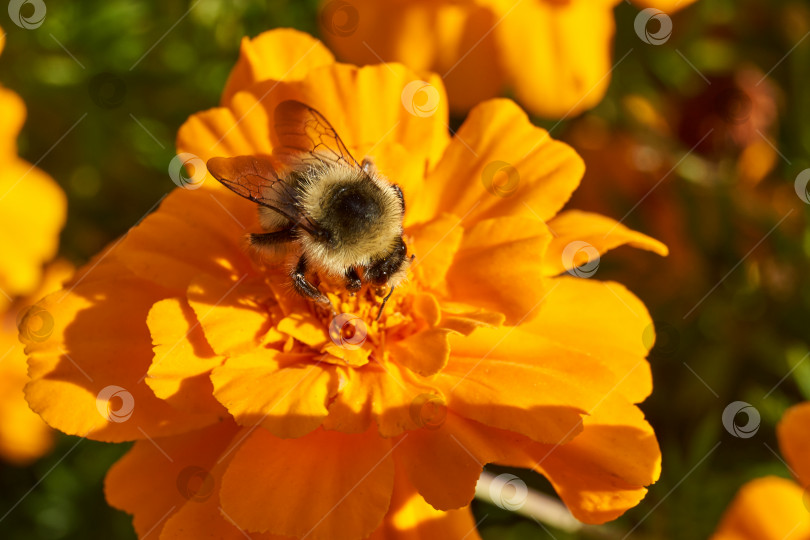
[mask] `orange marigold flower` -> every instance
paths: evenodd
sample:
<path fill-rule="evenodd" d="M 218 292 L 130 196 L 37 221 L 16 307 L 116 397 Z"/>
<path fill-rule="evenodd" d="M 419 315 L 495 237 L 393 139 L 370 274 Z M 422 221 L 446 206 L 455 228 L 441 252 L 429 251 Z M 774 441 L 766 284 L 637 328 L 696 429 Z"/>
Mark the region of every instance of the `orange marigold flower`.
<path fill-rule="evenodd" d="M 321 26 L 328 43 L 340 57 L 355 63 L 374 64 L 381 60 L 401 62 L 418 72 L 432 71 L 442 75 L 454 111 L 463 112 L 485 99 L 498 96 L 506 87 L 513 91 L 520 102 L 533 114 L 556 118 L 577 114 L 594 106 L 601 101 L 609 84 L 612 67 L 611 46 L 615 28 L 613 10 L 620 0 L 348 0 L 324 0 L 321 13 Z M 670 12 L 690 4 L 694 0 L 642 0 L 640 5 Z"/>
<path fill-rule="evenodd" d="M 193 115 L 179 131 L 179 156 L 195 170 L 189 178 L 172 175 L 185 188 L 170 193 L 159 209 L 79 273 L 68 288 L 43 300 L 56 323 L 51 339 L 28 346 L 31 381 L 25 390 L 32 407 L 50 424 L 66 432 L 106 441 L 139 441 L 108 476 L 106 491 L 110 503 L 131 513 L 139 535 L 161 526 L 163 537 L 240 537 L 240 531 L 320 539 L 382 537 L 415 527 L 472 526 L 469 513 L 427 514 L 463 508 L 471 501 L 483 465 L 492 462 L 533 469 L 547 476 L 576 516 L 592 524 L 613 519 L 639 502 L 659 474 L 660 452 L 653 431 L 636 405 L 650 393 L 652 384 L 643 337 L 652 325 L 643 304 L 621 285 L 564 275 L 594 270 L 595 256 L 624 243 L 666 254 L 665 246 L 604 216 L 562 209 L 585 169 L 575 151 L 533 126 L 514 102 L 499 99 L 478 105 L 452 139 L 447 132 L 447 106 L 440 78 L 430 75 L 425 82 L 401 65 L 354 66 L 335 63 L 331 53 L 315 39 L 293 30 L 276 30 L 245 41 L 219 107 Z M 286 264 L 246 248 L 245 233 L 261 231 L 256 205 L 227 190 L 205 173 L 203 164 L 212 157 L 270 154 L 275 106 L 292 98 L 318 110 L 332 123 L 354 157 L 372 157 L 379 171 L 400 185 L 406 201 L 404 237 L 414 263 L 377 322 L 378 297 L 365 290 L 353 296 L 324 280 L 320 285 L 344 320 L 291 292 Z M 402 97 L 415 83 L 438 97 L 431 110 L 416 109 Z"/>
<path fill-rule="evenodd" d="M 787 464 L 796 481 L 774 476 L 763 477 L 747 483 L 741 488 L 725 514 L 712 540 L 805 540 L 810 537 L 810 462 L 810 401 L 789 408 L 776 428 L 779 446 Z"/>
<path fill-rule="evenodd" d="M 60 263 L 43 275 L 43 263 L 52 258 L 57 250 L 59 232 L 64 223 L 66 208 L 65 196 L 58 186 L 47 174 L 18 157 L 16 140 L 25 118 L 25 106 L 18 95 L 0 86 L 0 191 L 0 304 L 0 458 L 13 463 L 23 464 L 39 457 L 51 447 L 51 431 L 38 416 L 29 409 L 24 399 L 22 389 L 26 381 L 26 358 L 18 338 L 17 322 L 19 313 L 41 296 L 56 289 L 67 276 L 68 265 Z M 32 332 L 47 332 L 48 320 L 38 320 L 44 327 L 31 328 Z M 5 34 L 0 28 L 0 53 L 5 45 Z"/>

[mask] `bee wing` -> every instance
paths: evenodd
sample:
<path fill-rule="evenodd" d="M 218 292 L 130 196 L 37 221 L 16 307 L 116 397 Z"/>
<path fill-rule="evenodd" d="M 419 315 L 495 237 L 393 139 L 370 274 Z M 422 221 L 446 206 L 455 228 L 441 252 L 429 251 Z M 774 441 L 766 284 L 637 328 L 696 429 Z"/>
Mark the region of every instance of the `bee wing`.
<path fill-rule="evenodd" d="M 318 167 L 324 162 L 338 164 L 360 169 L 360 165 L 352 156 L 345 145 L 329 122 L 316 110 L 298 101 L 287 100 L 280 103 L 276 108 L 274 130 L 279 143 L 272 154 L 289 167 L 311 166 Z"/>
<path fill-rule="evenodd" d="M 221 183 L 226 187 L 237 194 L 260 205 L 268 208 L 287 218 L 294 224 L 309 231 L 309 227 L 302 224 L 305 219 L 296 208 L 293 189 L 279 177 L 273 164 L 269 159 L 256 156 L 240 156 L 229 158 L 219 157 L 211 158 L 207 163 L 208 171 Z"/>

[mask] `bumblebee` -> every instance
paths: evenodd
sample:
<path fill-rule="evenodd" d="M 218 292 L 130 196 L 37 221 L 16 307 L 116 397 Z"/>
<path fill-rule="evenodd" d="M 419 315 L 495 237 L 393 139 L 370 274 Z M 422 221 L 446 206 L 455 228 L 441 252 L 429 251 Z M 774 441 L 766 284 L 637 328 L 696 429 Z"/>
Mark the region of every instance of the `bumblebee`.
<path fill-rule="evenodd" d="M 366 282 L 380 290 L 389 289 L 380 307 L 378 318 L 396 286 L 404 280 L 411 261 L 402 237 L 405 203 L 402 190 L 379 173 L 369 158 L 358 164 L 332 126 L 318 111 L 298 101 L 286 100 L 275 107 L 273 131 L 276 138 L 272 156 L 214 157 L 207 162 L 208 171 L 227 188 L 258 205 L 260 223 L 265 232 L 249 234 L 249 244 L 261 250 L 270 250 L 281 245 L 296 245 L 299 256 L 290 273 L 293 288 L 299 294 L 320 303 L 329 304 L 329 300 L 308 277 L 314 272 L 322 272 L 334 279 L 342 280 L 347 291 L 357 293 Z"/>

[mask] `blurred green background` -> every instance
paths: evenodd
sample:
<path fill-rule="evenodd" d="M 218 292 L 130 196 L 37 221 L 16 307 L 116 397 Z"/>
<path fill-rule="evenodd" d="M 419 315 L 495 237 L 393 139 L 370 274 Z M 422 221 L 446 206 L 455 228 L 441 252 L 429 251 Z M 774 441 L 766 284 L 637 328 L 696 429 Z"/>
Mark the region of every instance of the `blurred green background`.
<path fill-rule="evenodd" d="M 638 9 L 625 2 L 618 4 L 614 58 L 633 50 L 615 71 L 608 96 L 597 108 L 575 119 L 536 122 L 576 147 L 588 164 L 586 179 L 570 206 L 603 212 L 668 243 L 673 253 L 667 260 L 621 248 L 603 259 L 596 278 L 620 280 L 643 299 L 652 313 L 660 337 L 650 356 L 656 391 L 643 405 L 664 450 L 663 476 L 642 503 L 609 527 L 608 537 L 621 538 L 636 525 L 631 538 L 707 538 L 738 488 L 747 480 L 767 474 L 790 475 L 776 455 L 775 424 L 788 406 L 810 398 L 810 296 L 807 206 L 794 192 L 794 179 L 810 165 L 810 38 L 810 5 L 800 1 L 701 0 L 673 16 L 674 34 L 664 46 L 643 44 L 632 28 Z M 296 0 L 267 2 L 210 0 L 168 1 L 86 1 L 48 2 L 45 23 L 36 30 L 23 30 L 1 16 L 8 43 L 0 59 L 0 82 L 23 96 L 29 116 L 20 138 L 20 155 L 54 176 L 69 197 L 69 219 L 62 236 L 61 253 L 79 265 L 133 225 L 174 186 L 167 173 L 176 130 L 191 113 L 216 106 L 227 75 L 236 58 L 240 39 L 274 27 L 294 27 L 317 35 L 317 2 Z M 102 491 L 104 472 L 128 447 L 61 437 L 53 452 L 26 469 L 0 464 L 0 517 L 0 537 L 46 539 L 135 538 L 127 516 L 106 506 Z M 473 504 L 485 539 L 604 537 L 594 532 L 569 535 L 478 500 Z M 725 432 L 720 418 L 727 404 L 739 400 L 753 404 L 762 416 L 759 430 L 753 438 L 736 438 Z M 546 481 L 522 471 L 513 471 L 533 487 L 550 492 Z"/>

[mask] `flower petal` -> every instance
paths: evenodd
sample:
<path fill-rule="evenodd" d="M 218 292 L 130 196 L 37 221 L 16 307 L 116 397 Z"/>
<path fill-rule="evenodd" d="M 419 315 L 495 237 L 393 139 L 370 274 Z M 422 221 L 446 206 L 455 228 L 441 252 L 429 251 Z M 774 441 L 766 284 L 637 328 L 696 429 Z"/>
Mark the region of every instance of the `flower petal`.
<path fill-rule="evenodd" d="M 810 536 L 810 516 L 803 500 L 804 491 L 796 483 L 783 478 L 769 476 L 748 482 L 739 491 L 724 516 L 712 540 L 803 540 Z"/>
<path fill-rule="evenodd" d="M 655 482 L 660 474 L 661 453 L 653 431 L 638 408 L 616 394 L 605 398 L 584 420 L 584 430 L 573 441 L 562 445 L 532 445 L 528 451 L 533 462 L 506 463 L 515 466 L 533 468 L 548 478 L 560 496 L 577 519 L 586 523 L 603 523 L 614 519 L 639 503 L 647 491 L 644 487 Z"/>
<path fill-rule="evenodd" d="M 26 339 L 31 381 L 26 386 L 25 393 L 30 406 L 50 425 L 68 434 L 86 436 L 92 439 L 113 442 L 142 439 L 145 433 L 152 437 L 165 436 L 197 429 L 217 420 L 211 413 L 193 414 L 177 410 L 156 396 L 143 381 L 154 356 L 146 320 L 151 305 L 169 295 L 166 290 L 135 277 L 113 259 L 114 255 L 107 260 L 80 273 L 68 288 L 54 293 L 37 303 L 38 311 L 31 311 L 21 324 L 25 327 L 35 317 L 45 317 L 54 324 L 52 332 L 45 340 L 38 336 Z"/>
<path fill-rule="evenodd" d="M 792 407 L 786 411 L 777 427 L 777 433 L 781 451 L 801 485 L 810 488 L 810 433 L 807 428 L 810 424 L 810 401 Z"/>
<path fill-rule="evenodd" d="M 425 292 L 418 292 L 414 294 L 412 308 L 414 315 L 423 320 L 431 327 L 435 327 L 441 320 L 441 306 L 436 298 L 433 294 Z"/>
<path fill-rule="evenodd" d="M 464 335 L 468 335 L 477 328 L 486 327 L 500 327 L 504 322 L 506 318 L 502 314 L 481 309 L 477 309 L 467 305 L 455 302 L 444 302 L 441 304 L 442 312 L 442 317 L 440 321 L 439 326 L 453 330 Z"/>
<path fill-rule="evenodd" d="M 444 368 L 448 361 L 450 354 L 450 348 L 448 337 L 452 331 L 444 328 L 429 328 L 411 335 L 390 345 L 389 350 L 395 362 L 422 376 L 427 377 L 435 374 Z"/>
<path fill-rule="evenodd" d="M 52 178 L 39 169 L 15 157 L 4 157 L 3 165 L 0 169 L 0 230 L 9 232 L 0 236 L 0 287 L 8 295 L 23 295 L 31 293 L 41 282 L 43 263 L 55 256 L 58 246 L 59 232 L 64 224 L 66 215 L 66 197 Z M 5 114 L 0 103 L 0 111 Z"/>
<path fill-rule="evenodd" d="M 409 480 L 403 466 L 398 463 L 395 472 L 395 481 L 390 510 L 383 523 L 369 538 L 369 540 L 431 540 L 439 538 L 448 539 L 480 540 L 473 515 L 469 507 L 445 512 L 437 510 L 426 502 Z"/>
<path fill-rule="evenodd" d="M 440 161 L 428 175 L 419 203 L 418 221 L 424 221 L 444 211 L 464 217 L 464 224 L 473 224 L 480 220 L 502 216 L 521 217 L 537 220 L 547 220 L 554 216 L 568 200 L 584 174 L 584 164 L 574 150 L 566 144 L 553 140 L 546 131 L 531 124 L 527 116 L 514 102 L 502 98 L 482 103 L 473 109 L 450 143 Z"/>
<path fill-rule="evenodd" d="M 619 0 L 603 0 L 555 2 L 550 1 L 513 3 L 507 0 L 501 0 L 496 12 L 503 18 L 494 30 L 500 47 L 509 85 L 513 86 L 518 99 L 527 109 L 540 116 L 557 118 L 575 115 L 597 104 L 602 98 L 610 82 L 611 66 L 611 43 L 615 28 L 613 8 Z"/>
<path fill-rule="evenodd" d="M 270 122 L 267 111 L 255 102 L 238 108 L 232 99 L 231 108 L 215 108 L 192 115 L 179 129 L 176 144 L 179 153 L 189 153 L 200 158 L 204 163 L 213 157 L 231 157 L 243 155 L 269 155 L 272 151 L 270 144 Z M 207 189 L 217 190 L 224 195 L 228 192 L 209 174 L 202 183 L 200 190 Z M 249 202 L 244 200 L 243 204 L 247 207 Z M 232 194 L 235 199 L 240 198 Z"/>
<path fill-rule="evenodd" d="M 193 190 L 175 189 L 163 202 L 158 211 L 148 216 L 142 223 L 131 230 L 121 242 L 117 254 L 120 260 L 136 275 L 165 287 L 185 292 L 190 282 L 201 274 L 208 274 L 223 280 L 235 281 L 250 272 L 251 263 L 240 241 L 246 230 L 240 223 L 249 223 L 257 219 L 255 205 L 236 197 L 226 197 L 203 189 Z"/>
<path fill-rule="evenodd" d="M 407 432 L 401 439 L 394 452 L 397 460 L 405 469 L 410 480 L 425 500 L 436 509 L 445 510 L 460 508 L 469 504 L 475 494 L 475 486 L 485 464 L 504 459 L 510 447 L 524 443 L 524 439 L 516 434 L 491 428 L 456 415 L 450 410 L 441 426 L 426 426 L 421 429 Z"/>
<path fill-rule="evenodd" d="M 18 298 L 4 314 L 0 309 L 0 458 L 5 461 L 22 466 L 39 458 L 51 449 L 53 442 L 53 432 L 42 419 L 30 409 L 25 399 L 23 389 L 28 380 L 26 357 L 23 346 L 20 342 L 20 330 L 27 331 L 25 324 L 18 330 L 17 320 L 32 308 L 33 301 L 61 288 L 62 284 L 73 275 L 75 268 L 67 261 L 57 260 L 46 267 L 43 277 L 39 285 L 28 298 Z M 40 336 L 47 334 L 50 328 L 49 317 L 46 315 L 38 319 L 36 326 L 30 329 Z"/>
<path fill-rule="evenodd" d="M 0 110 L 3 114 L 3 120 L 0 124 L 0 154 L 4 159 L 8 157 L 17 155 L 17 138 L 26 118 L 26 107 L 21 97 L 13 91 L 0 87 Z M 4 34 L 1 28 L 0 33 Z"/>
<path fill-rule="evenodd" d="M 23 387 L 27 381 L 26 366 L 26 357 L 23 351 L 23 346 L 18 342 L 16 330 L 13 326 L 8 329 L 0 327 L 0 458 L 5 461 L 22 466 L 27 464 L 41 456 L 49 450 L 53 443 L 53 435 L 50 428 L 28 406 L 24 398 Z"/>
<path fill-rule="evenodd" d="M 381 436 L 387 438 L 398 436 L 406 430 L 419 428 L 420 412 L 414 409 L 414 403 L 431 396 L 438 395 L 438 391 L 428 383 L 420 384 L 407 374 L 406 370 L 392 362 L 372 362 L 360 369 L 339 369 L 340 391 L 329 406 L 329 416 L 324 423 L 324 428 L 349 433 L 357 433 L 366 431 L 372 419 L 377 425 Z"/>
<path fill-rule="evenodd" d="M 160 540 L 169 540 L 207 539 L 214 540 L 242 540 L 248 535 L 243 529 L 234 524 L 233 520 L 224 513 L 220 503 L 218 493 L 201 500 L 194 499 L 193 503 L 185 504 L 167 519 L 161 531 Z M 230 461 L 225 459 L 212 467 L 209 472 L 212 482 L 218 489 L 222 482 L 222 477 Z M 289 537 L 266 534 L 251 533 L 248 537 L 252 540 L 293 540 Z"/>
<path fill-rule="evenodd" d="M 238 526 L 249 531 L 266 532 L 288 536 L 335 540 L 365 538 L 379 525 L 388 509 L 393 488 L 394 464 L 391 455 L 391 442 L 380 437 L 374 429 L 362 434 L 344 434 L 319 430 L 297 439 L 277 439 L 261 427 L 252 433 L 237 451 L 223 478 L 221 494 L 222 508 Z M 256 463 L 276 464 L 257 468 Z"/>
<path fill-rule="evenodd" d="M 668 255 L 668 249 L 664 244 L 641 233 L 631 230 L 615 220 L 598 214 L 574 210 L 561 213 L 547 223 L 554 236 L 543 259 L 542 273 L 546 276 L 553 276 L 572 269 L 590 260 L 590 256 L 584 261 L 576 257 L 569 246 L 574 242 L 584 242 L 583 246 L 596 252 L 599 256 L 612 249 L 627 244 L 640 249 L 646 249 L 663 256 Z M 578 246 L 577 252 L 582 252 L 583 248 Z"/>
<path fill-rule="evenodd" d="M 465 232 L 461 246 L 447 274 L 447 281 L 453 300 L 466 303 L 505 315 L 507 324 L 515 324 L 535 314 L 545 291 L 546 284 L 540 276 L 540 256 L 546 249 L 551 237 L 544 224 L 540 221 L 514 217 L 483 220 Z"/>
<path fill-rule="evenodd" d="M 215 352 L 220 355 L 232 356 L 248 352 L 264 344 L 282 341 L 285 337 L 271 326 L 279 317 L 272 290 L 260 279 L 246 278 L 235 283 L 208 275 L 200 275 L 190 283 L 187 294 L 188 302 L 205 334 L 205 338 Z"/>
<path fill-rule="evenodd" d="M 559 445 L 575 437 L 582 429 L 582 416 L 593 408 L 614 386 L 612 374 L 604 364 L 581 353 L 566 350 L 547 340 L 509 328 L 496 330 L 478 329 L 473 335 L 479 334 L 480 342 L 491 344 L 477 356 L 464 357 L 460 355 L 473 353 L 462 338 L 452 340 L 453 355 L 450 362 L 435 379 L 435 384 L 447 397 L 447 406 L 460 414 L 491 426 L 521 433 L 537 441 Z"/>
<path fill-rule="evenodd" d="M 179 409 L 198 412 L 207 411 L 224 416 L 222 406 L 212 397 L 213 387 L 208 375 L 212 369 L 222 364 L 223 357 L 217 356 L 206 341 L 201 327 L 192 309 L 184 299 L 171 298 L 155 303 L 150 310 L 147 321 L 152 338 L 154 358 L 149 368 L 146 382 L 156 395 Z"/>
<path fill-rule="evenodd" d="M 211 377 L 214 387 L 214 395 L 228 410 L 241 425 L 248 426 L 261 425 L 275 435 L 282 438 L 300 437 L 316 429 L 328 415 L 327 403 L 337 390 L 337 381 L 334 368 L 327 364 L 319 365 L 314 363 L 311 355 L 289 354 L 269 349 L 259 349 L 252 352 L 227 359 L 224 365 L 213 370 Z"/>
<path fill-rule="evenodd" d="M 137 442 L 108 472 L 105 481 L 105 494 L 109 504 L 133 515 L 133 524 L 138 535 L 143 537 L 157 527 L 161 527 L 166 516 L 181 507 L 199 505 L 205 500 L 218 500 L 215 495 L 219 488 L 210 472 L 219 457 L 240 429 L 232 421 L 224 421 L 184 435 Z"/>
<path fill-rule="evenodd" d="M 333 64 L 335 60 L 331 52 L 319 41 L 307 34 L 293 29 L 277 29 L 277 30 L 265 32 L 253 39 L 243 38 L 240 49 L 239 59 L 230 74 L 221 99 L 221 104 L 226 105 L 235 93 L 245 89 L 257 82 L 270 79 L 280 81 L 300 80 L 316 67 Z"/>
<path fill-rule="evenodd" d="M 444 292 L 447 287 L 445 279 L 447 273 L 460 246 L 464 230 L 461 226 L 461 220 L 451 214 L 444 214 L 439 217 L 430 221 L 406 229 L 406 235 L 410 239 L 409 246 L 416 258 L 410 267 L 417 281 L 429 290 Z"/>
<path fill-rule="evenodd" d="M 641 301 L 621 284 L 569 277 L 560 277 L 553 280 L 549 286 L 549 291 L 538 314 L 526 324 L 525 330 L 555 342 L 564 348 L 594 357 L 610 368 L 614 372 L 615 391 L 625 395 L 632 403 L 640 403 L 652 392 L 652 378 L 649 364 L 645 358 L 652 345 L 653 331 L 652 321 L 647 310 Z"/>

